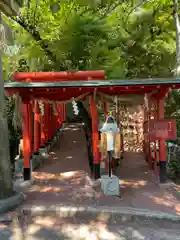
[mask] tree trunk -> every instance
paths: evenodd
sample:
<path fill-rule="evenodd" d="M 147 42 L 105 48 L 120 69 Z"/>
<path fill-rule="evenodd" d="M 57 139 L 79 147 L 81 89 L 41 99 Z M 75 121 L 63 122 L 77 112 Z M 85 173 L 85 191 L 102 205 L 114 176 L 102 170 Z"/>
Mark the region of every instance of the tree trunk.
<path fill-rule="evenodd" d="M 176 76 L 178 76 L 179 78 L 180 74 L 180 23 L 178 13 L 178 0 L 174 0 L 174 17 L 176 28 Z"/>
<path fill-rule="evenodd" d="M 1 51 L 0 54 L 0 199 L 6 198 L 11 196 L 13 193 L 13 187 L 11 170 L 11 166 L 9 150 L 9 145 L 8 132 L 7 121 L 4 115 L 4 83 L 2 77 L 2 66 Z"/>

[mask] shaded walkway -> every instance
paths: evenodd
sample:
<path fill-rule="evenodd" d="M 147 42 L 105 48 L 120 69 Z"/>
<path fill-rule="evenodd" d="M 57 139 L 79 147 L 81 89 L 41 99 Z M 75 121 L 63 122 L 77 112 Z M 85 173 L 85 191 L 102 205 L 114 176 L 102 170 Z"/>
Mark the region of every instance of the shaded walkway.
<path fill-rule="evenodd" d="M 75 124 L 76 125 L 70 125 L 65 128 L 60 140 L 52 152 L 50 152 L 49 158 L 45 160 L 43 165 L 40 169 L 33 173 L 33 176 L 35 180 L 35 184 L 30 188 L 27 194 L 27 199 L 26 203 L 35 204 L 50 204 L 62 202 L 79 202 L 83 201 L 86 194 L 86 190 L 84 189 L 86 177 L 90 174 L 88 160 L 87 156 L 87 152 L 84 133 L 80 126 Z"/>
<path fill-rule="evenodd" d="M 69 125 L 64 131 L 60 141 L 51 153 L 49 159 L 46 159 L 44 165 L 36 172 L 34 172 L 35 183 L 27 192 L 25 204 L 32 206 L 44 206 L 48 207 L 52 205 L 57 206 L 61 204 L 66 205 L 70 204 L 75 205 L 81 205 L 79 204 L 98 206 L 108 206 L 131 207 L 140 209 L 142 208 L 157 211 L 180 214 L 180 206 L 177 193 L 173 188 L 167 189 L 161 188 L 152 181 L 152 172 L 148 172 L 148 168 L 142 153 L 125 153 L 125 157 L 122 166 L 118 169 L 117 174 L 120 178 L 121 194 L 122 198 L 105 196 L 99 188 L 93 189 L 89 184 L 89 179 L 90 171 L 87 156 L 87 152 L 84 133 L 81 129 L 79 125 Z"/>

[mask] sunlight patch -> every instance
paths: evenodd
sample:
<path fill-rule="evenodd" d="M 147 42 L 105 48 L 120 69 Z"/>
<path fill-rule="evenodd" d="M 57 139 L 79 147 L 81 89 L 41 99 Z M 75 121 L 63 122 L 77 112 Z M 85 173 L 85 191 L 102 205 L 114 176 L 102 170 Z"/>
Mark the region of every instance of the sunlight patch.
<path fill-rule="evenodd" d="M 54 219 L 51 217 L 38 217 L 35 219 L 35 223 L 42 226 L 50 227 L 51 226 L 52 227 L 55 223 L 55 219 Z"/>
<path fill-rule="evenodd" d="M 141 180 L 132 182 L 132 181 L 121 180 L 120 182 L 122 187 L 122 185 L 125 185 L 135 187 L 141 187 L 146 185 L 147 183 L 147 181 Z"/>
<path fill-rule="evenodd" d="M 75 176 L 78 172 L 79 171 L 72 171 L 68 172 L 65 172 L 60 174 L 60 176 L 64 177 L 62 178 L 67 178 Z"/>
<path fill-rule="evenodd" d="M 70 156 L 67 156 L 66 159 L 72 159 L 74 157 Z"/>
<path fill-rule="evenodd" d="M 34 234 L 40 230 L 42 228 L 40 226 L 33 224 L 29 226 L 28 229 L 28 234 L 32 234 L 30 235 Z"/>

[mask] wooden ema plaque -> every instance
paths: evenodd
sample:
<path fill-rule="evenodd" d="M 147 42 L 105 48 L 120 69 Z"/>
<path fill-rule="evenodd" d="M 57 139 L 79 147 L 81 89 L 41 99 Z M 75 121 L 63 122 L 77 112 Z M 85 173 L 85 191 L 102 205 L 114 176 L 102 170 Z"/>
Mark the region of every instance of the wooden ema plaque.
<path fill-rule="evenodd" d="M 174 119 L 164 119 L 162 120 L 150 120 L 149 125 L 149 135 L 150 141 L 160 140 L 175 139 L 177 138 L 176 133 L 176 120 Z M 147 121 L 144 125 L 145 128 L 144 131 L 146 134 L 148 131 L 148 124 Z"/>

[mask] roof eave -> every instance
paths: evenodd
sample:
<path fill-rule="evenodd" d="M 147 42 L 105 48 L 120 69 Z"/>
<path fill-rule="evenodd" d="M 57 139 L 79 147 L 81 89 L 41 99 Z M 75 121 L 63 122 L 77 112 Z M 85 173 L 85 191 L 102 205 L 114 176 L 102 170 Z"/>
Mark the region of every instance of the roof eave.
<path fill-rule="evenodd" d="M 79 81 L 71 81 L 51 82 L 13 82 L 5 83 L 5 88 L 52 88 L 56 88 L 67 87 L 65 88 L 72 87 L 114 87 L 116 86 L 127 87 L 150 86 L 154 85 L 155 86 L 171 86 L 174 88 L 180 88 L 180 79 L 171 79 L 167 80 L 161 79 L 154 79 L 150 80 L 146 79 L 148 80 L 107 80 Z"/>

